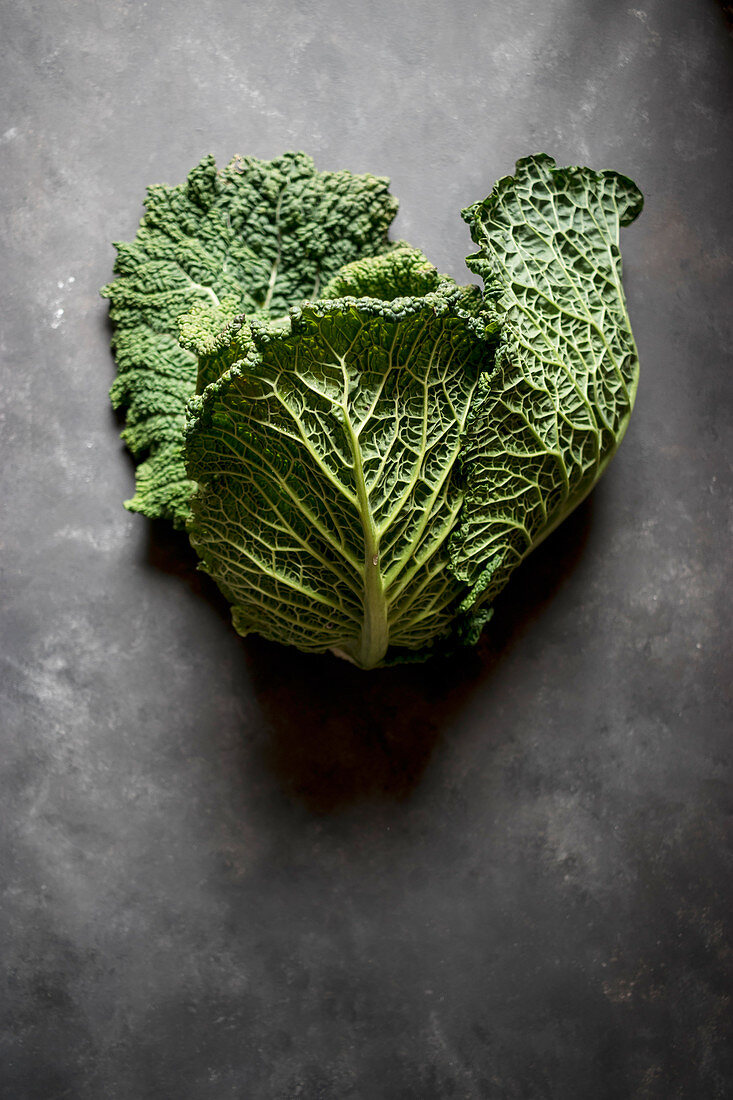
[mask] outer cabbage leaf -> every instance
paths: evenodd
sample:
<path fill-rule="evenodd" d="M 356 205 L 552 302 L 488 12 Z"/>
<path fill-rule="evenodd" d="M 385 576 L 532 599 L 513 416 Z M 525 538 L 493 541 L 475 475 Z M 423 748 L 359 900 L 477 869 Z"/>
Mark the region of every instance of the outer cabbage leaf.
<path fill-rule="evenodd" d="M 317 172 L 310 157 L 291 152 L 269 162 L 250 157 L 236 158 L 219 174 L 213 156 L 206 157 L 190 174 L 185 185 L 150 187 L 139 231 L 133 243 L 117 244 L 116 279 L 101 292 L 112 301 L 110 315 L 116 327 L 112 342 L 119 373 L 110 393 L 114 406 L 126 409 L 125 441 L 135 456 L 150 455 L 138 469 L 136 493 L 126 506 L 151 517 L 165 516 L 181 527 L 188 517 L 193 483 L 187 478 L 182 450 L 186 400 L 196 391 L 197 359 L 191 348 L 178 346 L 178 321 L 196 303 L 223 311 L 223 323 L 237 312 L 268 316 L 281 314 L 305 298 L 317 296 L 320 288 L 342 265 L 388 249 L 387 232 L 398 206 L 384 178 L 345 172 Z"/>
<path fill-rule="evenodd" d="M 458 307 L 461 291 L 446 283 L 422 298 L 397 298 L 391 303 L 368 298 L 317 302 L 293 311 L 290 332 L 254 322 L 251 326 L 252 345 L 244 358 L 191 402 L 186 445 L 189 475 L 200 484 L 192 502 L 191 543 L 233 606 L 234 627 L 317 653 L 332 649 L 365 668 L 388 661 L 388 648 L 419 650 L 449 632 L 465 587 L 448 570 L 447 542 L 461 507 L 461 491 L 453 475 L 471 399 L 486 349 Z"/>
<path fill-rule="evenodd" d="M 557 168 L 551 157 L 540 155 L 518 161 L 515 176 L 501 179 L 487 199 L 462 212 L 479 250 L 467 259 L 468 267 L 483 278 L 490 321 L 500 327 L 500 340 L 493 369 L 482 376 L 476 390 L 461 455 L 466 491 L 459 527 L 450 542 L 453 574 L 471 587 L 463 609 L 491 601 L 521 561 L 590 491 L 621 441 L 632 410 L 638 379 L 638 361 L 622 290 L 618 227 L 631 223 L 641 210 L 643 196 L 630 180 L 613 172 L 596 173 L 587 168 Z"/>

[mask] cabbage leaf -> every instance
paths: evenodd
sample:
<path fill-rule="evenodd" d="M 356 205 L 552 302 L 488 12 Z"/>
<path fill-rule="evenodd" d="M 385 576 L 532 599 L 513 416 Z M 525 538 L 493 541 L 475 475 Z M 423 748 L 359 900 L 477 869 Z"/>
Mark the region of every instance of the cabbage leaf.
<path fill-rule="evenodd" d="M 516 567 L 590 491 L 616 450 L 626 429 L 637 389 L 639 363 L 621 285 L 620 226 L 628 225 L 642 209 L 642 195 L 634 183 L 615 172 L 595 172 L 587 168 L 557 168 L 551 157 L 542 154 L 518 161 L 515 176 L 500 179 L 489 197 L 462 212 L 478 250 L 466 260 L 470 269 L 483 278 L 487 315 L 501 333 L 493 366 L 481 378 L 473 401 L 460 460 L 467 487 L 459 527 L 451 541 L 453 574 L 469 586 L 463 608 L 492 601 Z"/>
<path fill-rule="evenodd" d="M 464 588 L 448 570 L 447 543 L 460 511 L 462 494 L 453 474 L 478 373 L 486 355 L 486 343 L 467 325 L 459 288 L 447 282 L 422 297 L 383 300 L 351 297 L 305 305 L 293 313 L 288 331 L 253 322 L 248 355 L 191 402 L 186 448 L 189 474 L 198 484 L 188 533 L 203 565 L 233 605 L 233 623 L 242 635 L 253 631 L 311 652 L 334 651 L 367 668 L 386 662 L 388 648 L 420 650 L 450 632 Z"/>
<path fill-rule="evenodd" d="M 123 438 L 137 459 L 147 456 L 136 469 L 136 494 L 126 506 L 151 518 L 164 517 L 183 527 L 189 515 L 189 501 L 195 486 L 186 475 L 182 447 L 186 400 L 195 393 L 198 368 L 195 350 L 179 345 L 179 319 L 197 304 L 207 306 L 225 322 L 240 311 L 255 316 L 278 316 L 307 297 L 318 297 L 320 288 L 345 264 L 390 248 L 386 235 L 398 207 L 385 178 L 344 172 L 317 172 L 311 158 L 302 153 L 287 153 L 270 161 L 238 156 L 220 174 L 212 156 L 205 157 L 181 186 L 154 185 L 148 189 L 145 214 L 134 242 L 116 244 L 115 280 L 101 291 L 111 302 L 110 316 L 115 326 L 112 344 L 119 370 L 110 394 L 115 407 L 125 409 L 126 421 Z"/>

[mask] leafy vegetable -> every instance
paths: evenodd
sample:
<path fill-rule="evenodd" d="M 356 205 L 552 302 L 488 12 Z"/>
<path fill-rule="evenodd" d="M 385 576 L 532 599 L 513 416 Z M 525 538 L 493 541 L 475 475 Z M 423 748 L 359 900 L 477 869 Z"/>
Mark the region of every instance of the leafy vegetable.
<path fill-rule="evenodd" d="M 252 346 L 247 356 L 191 405 L 193 420 L 187 436 L 188 472 L 202 486 L 194 498 L 191 542 L 233 606 L 234 625 L 243 634 L 255 632 L 317 652 L 332 648 L 367 668 L 383 661 L 389 645 L 420 649 L 449 628 L 463 588 L 447 570 L 446 539 L 454 527 L 463 496 L 451 476 L 485 347 L 468 329 L 456 302 L 459 292 L 447 284 L 421 298 L 397 299 L 392 305 L 370 298 L 347 298 L 307 305 L 295 313 L 288 333 L 252 324 Z"/>
<path fill-rule="evenodd" d="M 558 167 L 545 155 L 520 160 L 515 176 L 501 180 L 487 199 L 463 212 L 478 249 L 467 261 L 486 287 L 460 287 L 411 246 L 386 240 L 396 205 L 383 179 L 317 171 L 302 153 L 270 161 L 236 160 L 217 176 L 211 157 L 201 163 L 182 188 L 152 188 L 137 240 L 118 248 L 117 280 L 102 292 L 111 298 L 119 372 L 112 399 L 127 406 L 126 439 L 133 450 L 151 455 L 138 469 L 138 489 L 130 508 L 186 524 L 195 550 L 233 606 L 234 626 L 313 652 L 332 650 L 365 668 L 428 655 L 441 647 L 474 642 L 491 612 L 489 604 L 521 561 L 593 487 L 623 437 L 634 400 L 639 366 L 620 284 L 619 226 L 633 221 L 643 202 L 634 183 L 614 173 Z"/>
<path fill-rule="evenodd" d="M 452 568 L 457 577 L 472 586 L 463 607 L 493 599 L 519 563 L 590 491 L 618 446 L 626 430 L 638 383 L 638 361 L 621 286 L 621 260 L 618 246 L 619 226 L 631 223 L 641 210 L 643 196 L 630 180 L 613 172 L 596 173 L 586 168 L 556 168 L 551 157 L 541 155 L 518 161 L 516 175 L 501 180 L 487 199 L 462 212 L 479 250 L 467 259 L 469 268 L 483 278 L 488 311 L 502 333 L 493 369 L 482 377 L 475 395 L 461 458 L 467 489 L 460 526 L 452 541 Z"/>
<path fill-rule="evenodd" d="M 186 476 L 182 445 L 186 400 L 195 393 L 197 370 L 196 354 L 179 344 L 178 319 L 196 303 L 204 303 L 229 317 L 243 311 L 255 316 L 278 316 L 305 298 L 318 296 L 319 288 L 345 264 L 388 249 L 387 232 L 398 207 L 385 178 L 341 172 L 316 172 L 311 158 L 302 153 L 288 153 L 269 162 L 238 156 L 219 174 L 212 156 L 205 157 L 182 185 L 149 187 L 145 213 L 134 243 L 117 244 L 116 280 L 101 291 L 112 303 L 110 315 L 116 327 L 113 342 L 119 373 L 111 392 L 113 404 L 126 409 L 125 441 L 135 455 L 150 454 L 137 473 L 137 493 L 127 506 L 152 518 L 165 517 L 182 527 L 189 516 L 189 501 L 195 486 Z"/>

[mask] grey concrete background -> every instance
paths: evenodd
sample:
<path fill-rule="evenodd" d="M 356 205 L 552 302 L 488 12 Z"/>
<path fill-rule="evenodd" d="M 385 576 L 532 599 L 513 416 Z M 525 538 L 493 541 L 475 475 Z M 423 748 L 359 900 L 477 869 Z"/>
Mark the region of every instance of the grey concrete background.
<path fill-rule="evenodd" d="M 3 2 L 1 9 L 2 337 L 2 883 L 1 1100 L 108 1100 L 552 1098 L 556 1099 L 731 1097 L 730 481 L 733 40 L 714 0 L 585 0 L 305 2 Z M 395 232 L 421 246 L 440 267 L 460 277 L 470 239 L 457 213 L 530 151 L 630 174 L 646 192 L 647 210 L 623 238 L 627 294 L 644 370 L 635 414 L 621 452 L 589 502 L 539 550 L 504 595 L 478 652 L 447 663 L 370 674 L 235 636 L 216 592 L 197 575 L 184 541 L 123 511 L 133 478 L 106 395 L 113 376 L 106 308 L 97 293 L 112 271 L 111 240 L 133 236 L 148 182 L 178 182 L 204 153 L 272 156 L 292 147 L 310 151 L 319 167 L 389 174 L 402 206 Z"/>

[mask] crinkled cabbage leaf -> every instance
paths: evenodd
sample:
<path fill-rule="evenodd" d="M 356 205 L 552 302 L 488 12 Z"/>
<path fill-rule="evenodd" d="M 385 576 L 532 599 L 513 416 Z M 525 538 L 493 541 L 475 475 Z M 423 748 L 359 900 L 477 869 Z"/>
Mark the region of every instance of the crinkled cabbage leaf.
<path fill-rule="evenodd" d="M 386 302 L 370 298 L 346 298 L 307 305 L 294 313 L 287 331 L 252 323 L 248 354 L 191 403 L 186 447 L 189 474 L 199 485 L 188 532 L 203 565 L 233 605 L 233 624 L 243 635 L 253 631 L 316 653 L 331 649 L 367 668 L 384 662 L 389 648 L 423 649 L 450 632 L 464 588 L 448 569 L 447 544 L 461 507 L 462 492 L 453 475 L 474 388 L 486 351 L 485 343 L 467 326 L 458 288 L 443 284 L 423 297 Z"/>
<path fill-rule="evenodd" d="M 453 572 L 470 587 L 463 607 L 493 600 L 516 567 L 590 491 L 617 448 L 625 432 L 636 393 L 639 364 L 621 285 L 620 227 L 629 224 L 640 212 L 643 199 L 635 183 L 614 172 L 595 172 L 587 168 L 557 168 L 551 157 L 541 155 L 520 160 L 514 176 L 501 179 L 487 199 L 462 212 L 478 249 L 467 261 L 469 268 L 484 279 L 487 313 L 501 334 L 493 365 L 481 378 L 474 397 L 460 460 L 467 487 L 459 528 L 451 542 Z"/>
<path fill-rule="evenodd" d="M 515 568 L 589 492 L 615 452 L 627 427 L 638 382 L 638 361 L 622 291 L 619 231 L 641 211 L 642 195 L 631 181 L 613 172 L 558 167 L 546 154 L 524 159 L 487 197 L 463 212 L 477 249 L 466 261 L 485 287 L 460 287 L 411 246 L 386 238 L 397 205 L 381 178 L 317 172 L 304 154 L 288 154 L 274 161 L 236 160 L 219 175 L 208 157 L 180 188 L 152 188 L 137 241 L 118 248 L 117 279 L 103 291 L 112 299 L 118 373 L 112 400 L 128 409 L 125 436 L 133 452 L 150 456 L 140 465 L 133 509 L 186 524 L 202 563 L 232 603 L 234 626 L 314 653 L 329 649 L 366 668 L 475 642 L 496 597 Z"/>
<path fill-rule="evenodd" d="M 179 344 L 179 319 L 198 302 L 221 314 L 224 321 L 241 311 L 258 316 L 279 316 L 304 299 L 318 296 L 320 287 L 348 263 L 387 249 L 387 232 L 398 208 L 386 179 L 369 175 L 316 171 L 311 158 L 302 153 L 288 153 L 270 161 L 238 156 L 220 173 L 212 156 L 205 157 L 181 186 L 154 185 L 148 189 L 145 214 L 134 242 L 116 244 L 115 280 L 101 291 L 111 302 L 110 315 L 115 327 L 112 343 L 119 371 L 110 395 L 115 407 L 125 409 L 124 441 L 136 457 L 146 459 L 137 467 L 135 496 L 126 506 L 151 518 L 170 518 L 178 527 L 186 524 L 194 484 L 187 478 L 182 448 L 186 401 L 195 393 L 198 367 L 195 351 Z"/>

